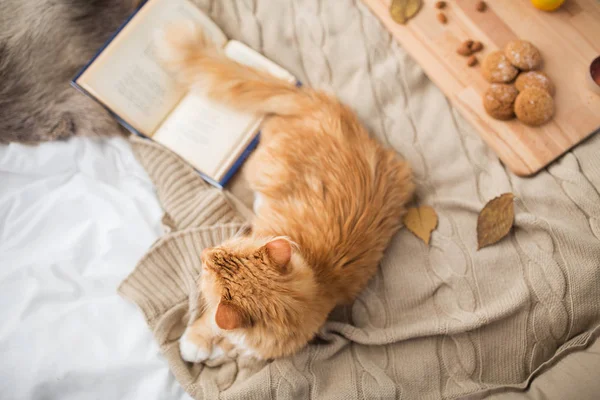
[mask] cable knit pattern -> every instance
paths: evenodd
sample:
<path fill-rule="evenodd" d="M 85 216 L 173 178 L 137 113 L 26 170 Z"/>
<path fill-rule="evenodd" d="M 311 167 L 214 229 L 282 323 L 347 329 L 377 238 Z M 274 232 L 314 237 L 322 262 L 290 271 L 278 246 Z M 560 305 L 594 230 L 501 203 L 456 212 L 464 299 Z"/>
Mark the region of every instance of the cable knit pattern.
<path fill-rule="evenodd" d="M 568 312 L 566 303 L 567 281 L 560 266 L 553 258 L 554 250 L 554 241 L 548 230 L 548 225 L 538 220 L 532 214 L 519 213 L 516 222 L 520 229 L 516 231 L 515 238 L 523 258 L 527 282 L 533 295 L 534 306 L 531 312 L 531 327 L 533 331 L 533 347 L 529 367 L 529 372 L 553 355 L 561 340 L 566 335 L 570 316 Z"/>
<path fill-rule="evenodd" d="M 428 247 L 404 229 L 397 234 L 387 250 L 376 277 L 352 305 L 334 310 L 317 340 L 295 356 L 263 364 L 239 360 L 208 367 L 188 365 L 180 359 L 177 341 L 186 324 L 197 315 L 199 293 L 195 282 L 201 267 L 198 255 L 204 246 L 211 246 L 236 233 L 245 220 L 235 207 L 253 202 L 242 179 L 235 179 L 229 197 L 207 185 L 175 155 L 148 141 L 133 139 L 133 149 L 153 180 L 166 213 L 164 221 L 170 232 L 156 243 L 121 287 L 119 292 L 139 305 L 178 381 L 197 399 L 445 399 L 469 396 L 476 398 L 507 388 L 520 389 L 564 355 L 586 346 L 596 337 L 600 322 L 600 136 L 595 135 L 533 178 L 521 178 L 508 174 L 498 159 L 430 81 L 359 0 L 193 0 L 233 38 L 244 41 L 295 74 L 303 83 L 330 91 L 354 109 L 374 136 L 412 162 L 418 187 L 417 203 L 432 205 L 439 214 L 439 225 Z M 515 230 L 495 246 L 476 251 L 476 216 L 486 202 L 505 191 L 516 194 Z"/>
<path fill-rule="evenodd" d="M 577 159 L 573 154 L 567 154 L 558 162 L 549 168 L 549 172 L 559 181 L 563 190 L 575 204 L 577 204 L 588 219 L 590 228 L 595 237 L 600 241 L 600 196 L 598 192 L 581 172 Z"/>

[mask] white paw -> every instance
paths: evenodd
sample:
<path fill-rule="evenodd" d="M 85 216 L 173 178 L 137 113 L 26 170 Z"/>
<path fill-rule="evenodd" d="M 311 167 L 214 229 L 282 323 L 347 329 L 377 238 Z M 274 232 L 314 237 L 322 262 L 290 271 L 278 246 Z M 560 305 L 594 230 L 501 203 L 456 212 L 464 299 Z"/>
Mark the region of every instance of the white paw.
<path fill-rule="evenodd" d="M 180 339 L 179 344 L 181 357 L 186 361 L 194 363 L 199 363 L 207 360 L 211 355 L 211 349 L 202 347 L 191 341 L 188 337 L 188 330 L 186 330 L 184 334 Z"/>
<path fill-rule="evenodd" d="M 220 358 L 224 356 L 225 354 L 224 350 L 219 346 L 218 345 L 214 345 L 210 355 L 209 358 L 211 360 L 215 360 Z"/>

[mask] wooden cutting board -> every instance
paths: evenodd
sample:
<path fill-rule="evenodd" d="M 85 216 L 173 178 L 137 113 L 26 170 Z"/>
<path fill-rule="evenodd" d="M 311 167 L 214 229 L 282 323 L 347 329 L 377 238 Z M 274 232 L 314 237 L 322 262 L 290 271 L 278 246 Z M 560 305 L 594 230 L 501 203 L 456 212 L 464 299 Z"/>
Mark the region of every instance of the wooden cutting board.
<path fill-rule="evenodd" d="M 439 23 L 436 16 L 439 11 L 433 7 L 436 0 L 424 0 L 422 10 L 405 25 L 396 24 L 389 15 L 390 0 L 363 0 L 405 49 L 423 68 L 432 81 L 438 85 L 464 117 L 474 125 L 482 137 L 511 171 L 520 176 L 526 176 L 534 174 L 600 128 L 600 97 L 587 87 L 586 73 L 592 60 L 600 54 L 600 0 L 568 0 L 559 10 L 550 13 L 535 9 L 528 0 L 490 0 L 486 11 L 482 13 L 475 10 L 476 0 L 448 0 L 444 12 L 449 20 L 446 25 Z M 506 122 L 494 120 L 486 114 L 482 104 L 482 95 L 490 85 L 481 75 L 479 66 L 472 68 L 466 67 L 466 58 L 458 55 L 456 50 L 463 41 L 469 38 L 483 42 L 485 50 L 477 55 L 480 61 L 491 51 L 502 49 L 508 41 L 519 38 L 531 41 L 540 49 L 544 60 L 543 70 L 552 78 L 556 87 L 555 105 L 556 115 L 552 121 L 541 127 L 531 128 L 515 120 Z"/>

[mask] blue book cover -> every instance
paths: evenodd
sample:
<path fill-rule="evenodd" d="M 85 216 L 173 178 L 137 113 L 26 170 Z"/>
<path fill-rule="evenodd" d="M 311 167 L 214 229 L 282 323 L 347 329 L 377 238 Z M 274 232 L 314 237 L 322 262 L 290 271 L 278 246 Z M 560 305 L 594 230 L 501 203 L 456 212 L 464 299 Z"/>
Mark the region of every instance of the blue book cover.
<path fill-rule="evenodd" d="M 164 116 L 154 112 L 149 113 L 150 119 L 160 117 L 161 119 L 147 124 L 141 113 L 132 118 L 132 112 L 119 112 L 118 102 L 106 95 L 106 87 L 112 85 L 120 91 L 129 95 L 140 109 L 151 110 L 152 92 L 144 92 L 145 88 L 139 86 L 139 81 L 152 74 L 142 69 L 133 71 L 128 65 L 121 70 L 129 69 L 129 75 L 119 81 L 119 60 L 130 58 L 135 59 L 135 50 L 145 57 L 151 53 L 149 29 L 155 29 L 168 18 L 190 17 L 201 24 L 211 37 L 222 46 L 226 46 L 229 42 L 217 26 L 192 3 L 187 0 L 148 0 L 143 2 L 107 41 L 96 54 L 77 74 L 71 81 L 72 86 L 100 104 L 123 126 L 132 133 L 148 140 L 153 140 L 152 136 L 178 106 L 187 95 L 182 93 L 178 100 L 176 95 L 169 96 L 167 91 L 166 98 L 173 103 Z M 223 165 L 219 165 L 214 177 L 197 167 L 192 160 L 160 141 L 156 141 L 192 165 L 203 179 L 215 187 L 223 188 L 240 168 L 260 141 L 260 132 L 249 131 L 245 133 L 240 133 L 240 143 L 230 147 L 230 154 L 222 154 Z M 234 47 L 262 62 L 267 63 L 277 72 L 283 74 L 282 78 L 300 85 L 289 73 L 241 43 L 236 42 Z M 159 82 L 152 82 L 154 91 L 161 94 L 165 93 Z M 134 47 L 132 52 L 131 42 L 135 36 L 141 46 Z M 101 77 L 90 79 L 94 74 Z M 206 158 L 210 158 L 212 154 L 208 154 Z M 97 74 L 98 69 L 103 74 Z"/>

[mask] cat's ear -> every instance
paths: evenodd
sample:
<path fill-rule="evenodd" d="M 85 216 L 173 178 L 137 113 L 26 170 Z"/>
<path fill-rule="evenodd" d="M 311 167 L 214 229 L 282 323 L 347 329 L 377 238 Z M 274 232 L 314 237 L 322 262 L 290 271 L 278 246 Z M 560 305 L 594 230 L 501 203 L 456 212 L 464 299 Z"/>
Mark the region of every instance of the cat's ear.
<path fill-rule="evenodd" d="M 247 327 L 250 325 L 248 319 L 243 311 L 237 306 L 226 300 L 221 300 L 217 308 L 215 316 L 215 322 L 220 329 L 229 330 Z"/>
<path fill-rule="evenodd" d="M 291 259 L 292 253 L 292 248 L 290 243 L 287 239 L 279 238 L 271 241 L 265 245 L 266 250 L 269 257 L 278 267 L 283 268 L 287 266 Z"/>

